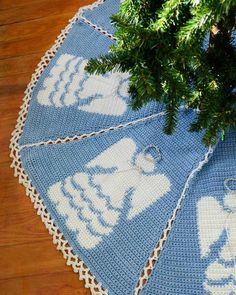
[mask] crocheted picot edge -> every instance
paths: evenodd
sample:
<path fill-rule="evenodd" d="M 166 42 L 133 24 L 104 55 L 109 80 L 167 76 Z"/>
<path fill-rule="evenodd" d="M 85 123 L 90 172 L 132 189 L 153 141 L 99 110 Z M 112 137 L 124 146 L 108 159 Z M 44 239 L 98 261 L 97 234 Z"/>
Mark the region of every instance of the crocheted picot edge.
<path fill-rule="evenodd" d="M 68 242 L 55 224 L 48 211 L 43 201 L 32 184 L 31 181 L 23 168 L 20 156 L 20 150 L 19 141 L 22 134 L 26 119 L 33 91 L 34 88 L 41 75 L 48 64 L 55 55 L 60 46 L 62 45 L 70 30 L 77 20 L 81 18 L 84 11 L 94 9 L 106 1 L 104 0 L 98 0 L 92 4 L 80 8 L 73 18 L 69 20 L 68 24 L 62 31 L 55 41 L 54 45 L 48 50 L 46 52 L 37 66 L 25 91 L 25 95 L 23 99 L 23 103 L 20 109 L 14 132 L 13 130 L 10 142 L 10 156 L 12 160 L 11 166 L 14 170 L 14 176 L 18 177 L 19 183 L 24 185 L 26 190 L 26 195 L 30 197 L 35 209 L 48 230 L 49 234 L 52 236 L 53 242 L 56 246 L 57 250 L 62 252 L 63 256 L 66 260 L 66 264 L 71 266 L 74 272 L 79 274 L 79 279 L 85 281 L 85 287 L 90 289 L 92 295 L 107 295 L 107 292 L 91 273 L 89 269 L 85 264 L 73 251 Z M 101 29 L 100 32 L 106 35 L 110 38 L 110 34 Z M 100 30 L 97 26 L 95 29 Z"/>
<path fill-rule="evenodd" d="M 10 156 L 12 160 L 11 166 L 14 170 L 14 176 L 18 177 L 19 183 L 24 185 L 26 190 L 26 195 L 29 196 L 37 212 L 52 238 L 57 250 L 62 252 L 63 256 L 66 261 L 66 264 L 71 266 L 74 272 L 79 274 L 79 279 L 85 281 L 85 287 L 90 289 L 92 295 L 108 295 L 108 293 L 91 273 L 89 268 L 85 264 L 73 251 L 68 242 L 55 224 L 41 198 L 37 192 L 23 168 L 20 156 L 20 149 L 27 147 L 38 146 L 52 144 L 57 144 L 75 141 L 100 134 L 105 132 L 118 130 L 156 117 L 164 115 L 163 112 L 130 122 L 116 126 L 90 133 L 91 134 L 76 135 L 72 137 L 60 138 L 53 140 L 20 146 L 19 141 L 22 134 L 26 119 L 34 87 L 48 64 L 55 55 L 60 46 L 62 45 L 70 30 L 77 20 L 81 20 L 99 32 L 105 35 L 112 40 L 117 40 L 114 36 L 102 28 L 91 22 L 83 16 L 83 12 L 87 10 L 91 10 L 97 7 L 107 0 L 98 0 L 92 4 L 81 7 L 72 19 L 70 19 L 68 25 L 63 29 L 53 45 L 45 54 L 37 66 L 25 91 L 25 95 L 23 99 L 23 103 L 20 109 L 19 115 L 10 142 Z M 170 231 L 175 220 L 177 214 L 185 197 L 191 181 L 195 174 L 200 171 L 203 165 L 208 162 L 210 154 L 214 153 L 211 146 L 205 156 L 204 160 L 200 161 L 198 167 L 192 171 L 187 180 L 184 188 L 176 207 L 173 212 L 172 217 L 169 219 L 160 239 L 150 255 L 137 283 L 134 293 L 136 295 L 140 294 L 147 282 L 153 270 Z"/>

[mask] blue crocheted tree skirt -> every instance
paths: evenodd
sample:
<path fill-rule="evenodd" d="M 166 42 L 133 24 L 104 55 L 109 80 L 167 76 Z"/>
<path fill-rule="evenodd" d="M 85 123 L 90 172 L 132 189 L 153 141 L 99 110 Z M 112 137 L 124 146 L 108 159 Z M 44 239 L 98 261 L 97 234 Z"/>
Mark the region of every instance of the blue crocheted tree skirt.
<path fill-rule="evenodd" d="M 25 98 L 11 142 L 11 154 L 16 175 L 25 186 L 27 192 L 54 241 L 68 263 L 91 290 L 92 294 L 130 295 L 134 294 L 159 295 L 236 294 L 235 264 L 236 254 L 236 131 L 229 131 L 225 140 L 212 147 L 207 147 L 201 144 L 202 133 L 188 133 L 189 126 L 196 116 L 195 111 L 180 107 L 176 132 L 170 136 L 163 134 L 165 108 L 161 105 L 152 101 L 136 112 L 130 109 L 127 88 L 129 77 L 128 73 L 112 72 L 102 76 L 90 75 L 84 69 L 88 59 L 108 52 L 109 46 L 115 43 L 114 28 L 108 17 L 117 11 L 120 4 L 118 0 L 108 0 L 97 2 L 80 10 L 61 34 L 52 48 L 45 54 L 37 68 L 27 89 Z"/>

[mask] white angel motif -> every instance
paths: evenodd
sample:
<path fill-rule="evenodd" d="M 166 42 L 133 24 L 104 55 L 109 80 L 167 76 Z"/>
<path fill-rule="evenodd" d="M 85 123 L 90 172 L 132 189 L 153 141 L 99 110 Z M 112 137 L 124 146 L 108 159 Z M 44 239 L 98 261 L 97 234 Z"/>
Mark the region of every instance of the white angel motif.
<path fill-rule="evenodd" d="M 68 107 L 78 103 L 78 109 L 88 112 L 109 115 L 119 116 L 124 114 L 127 109 L 127 105 L 126 101 L 129 97 L 128 92 L 128 80 L 129 76 L 127 73 L 111 72 L 104 75 L 90 75 L 84 70 L 88 60 L 68 54 L 62 54 L 58 59 L 50 71 L 49 75 L 43 82 L 42 88 L 37 95 L 37 100 L 39 104 L 59 108 Z"/>
<path fill-rule="evenodd" d="M 112 233 L 114 226 L 118 224 L 125 202 L 126 197 L 129 197 L 130 206 L 127 215 L 127 219 L 131 220 L 142 212 L 167 193 L 170 189 L 170 180 L 164 175 L 154 173 L 155 164 L 151 154 L 148 156 L 151 161 L 147 161 L 142 152 L 137 154 L 137 148 L 135 142 L 129 138 L 123 138 L 100 154 L 85 165 L 85 172 L 79 172 L 72 176 L 67 177 L 64 182 L 60 181 L 52 185 L 48 191 L 48 196 L 53 203 L 58 213 L 66 218 L 66 226 L 71 230 L 75 232 L 78 243 L 83 247 L 87 249 L 91 249 L 95 247 L 102 241 L 104 237 Z"/>
<path fill-rule="evenodd" d="M 236 269 L 235 270 L 236 252 L 236 192 L 232 191 L 229 191 L 224 198 L 224 206 L 221 205 L 215 198 L 210 196 L 204 197 L 198 202 L 197 211 L 198 219 L 199 241 L 202 258 L 208 258 L 215 243 L 219 242 L 221 236 L 225 232 L 227 236 L 226 241 L 219 251 L 218 258 L 210 263 L 205 274 L 206 278 L 204 285 L 205 290 L 211 294 L 227 295 L 232 294 L 236 294 L 236 279 L 235 275 Z"/>

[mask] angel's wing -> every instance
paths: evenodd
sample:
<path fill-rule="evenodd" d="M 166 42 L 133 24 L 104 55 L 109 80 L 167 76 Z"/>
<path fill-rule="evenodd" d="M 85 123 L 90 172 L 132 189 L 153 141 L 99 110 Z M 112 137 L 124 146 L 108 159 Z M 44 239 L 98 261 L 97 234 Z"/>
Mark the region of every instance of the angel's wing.
<path fill-rule="evenodd" d="M 82 89 L 79 93 L 80 98 L 85 99 L 85 98 L 94 97 L 91 102 L 85 105 L 81 105 L 79 108 L 84 111 L 102 114 L 110 115 L 119 116 L 125 113 L 127 109 L 127 104 L 124 100 L 124 93 L 127 97 L 127 85 L 126 81 L 127 74 L 115 72 L 116 73 L 109 73 L 103 76 L 101 75 L 89 75 L 82 85 Z"/>
<path fill-rule="evenodd" d="M 89 103 L 84 105 L 79 106 L 79 109 L 83 111 L 92 113 L 108 115 L 120 116 L 124 114 L 125 113 L 127 109 L 127 105 L 125 101 L 121 98 L 117 96 L 110 96 L 109 99 L 105 97 L 97 98 L 93 100 Z"/>
<path fill-rule="evenodd" d="M 141 179 L 139 181 L 137 186 L 133 193 L 131 201 L 131 207 L 128 213 L 128 219 L 132 219 L 133 218 L 139 214 L 145 209 L 152 205 L 155 202 L 162 197 L 169 191 L 170 191 L 171 184 L 168 178 L 164 175 L 142 175 Z"/>
<path fill-rule="evenodd" d="M 209 254 L 211 245 L 215 243 L 219 238 L 221 234 L 225 227 L 225 222 L 227 217 L 227 213 L 220 204 L 214 197 L 203 197 L 198 203 L 197 208 L 198 229 L 201 255 L 203 258 Z"/>
<path fill-rule="evenodd" d="M 107 169 L 105 168 L 117 168 L 117 172 L 118 171 L 126 170 L 131 168 L 130 163 L 134 154 L 136 150 L 136 145 L 134 141 L 130 138 L 123 138 L 101 153 L 87 164 L 86 167 L 88 168 L 99 167 Z"/>

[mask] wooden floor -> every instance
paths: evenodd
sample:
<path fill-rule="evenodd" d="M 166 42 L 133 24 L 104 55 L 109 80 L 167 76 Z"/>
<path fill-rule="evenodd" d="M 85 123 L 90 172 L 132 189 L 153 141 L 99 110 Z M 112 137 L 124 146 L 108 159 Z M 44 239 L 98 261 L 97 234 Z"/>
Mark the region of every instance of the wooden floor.
<path fill-rule="evenodd" d="M 13 176 L 13 171 L 10 167 L 9 148 L 10 135 L 14 128 L 20 106 L 22 102 L 23 93 L 34 69 L 45 51 L 53 44 L 56 37 L 64 27 L 80 6 L 90 4 L 94 0 L 0 0 L 0 170 L 0 280 L 0 295 L 68 295 L 72 294 L 87 295 L 91 293 L 83 287 L 84 283 L 78 280 L 78 275 L 72 272 L 71 268 L 65 265 L 65 260 L 52 243 L 51 239 L 40 219 L 36 214 L 30 201 L 25 195 L 25 190 Z"/>

